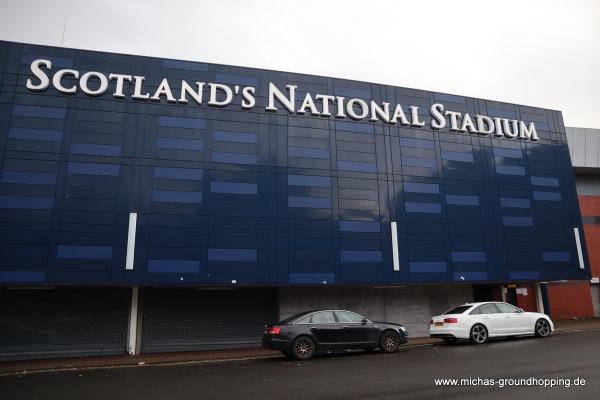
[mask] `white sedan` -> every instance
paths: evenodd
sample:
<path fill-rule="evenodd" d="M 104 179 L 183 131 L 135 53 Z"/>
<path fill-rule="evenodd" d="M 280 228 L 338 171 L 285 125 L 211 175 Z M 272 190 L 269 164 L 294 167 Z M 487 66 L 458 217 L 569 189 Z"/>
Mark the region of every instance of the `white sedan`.
<path fill-rule="evenodd" d="M 488 338 L 533 334 L 538 337 L 547 337 L 554 329 L 554 325 L 551 319 L 547 315 L 535 312 L 526 312 L 521 309 L 509 304 L 501 302 L 482 302 L 478 303 L 470 303 L 459 306 L 441 315 L 432 317 L 429 330 L 431 338 L 442 338 L 446 343 L 452 344 L 461 339 L 468 339 L 472 342 L 478 344 L 485 343 Z"/>

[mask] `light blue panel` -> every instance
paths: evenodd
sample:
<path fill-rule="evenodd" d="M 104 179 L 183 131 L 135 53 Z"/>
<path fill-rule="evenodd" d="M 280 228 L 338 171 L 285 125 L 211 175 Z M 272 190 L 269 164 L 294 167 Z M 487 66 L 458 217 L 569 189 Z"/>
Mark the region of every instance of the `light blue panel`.
<path fill-rule="evenodd" d="M 559 187 L 559 180 L 556 178 L 552 178 L 538 177 L 532 176 L 531 179 L 531 183 L 534 185 L 544 186 Z"/>
<path fill-rule="evenodd" d="M 558 202 L 562 201 L 561 193 L 555 192 L 548 192 L 534 191 L 533 193 L 535 201 L 536 200 L 547 201 L 551 201 Z"/>
<path fill-rule="evenodd" d="M 509 149 L 494 147 L 493 150 L 494 156 L 501 157 L 514 158 L 521 159 L 523 158 L 523 154 L 522 150 L 513 149 Z"/>
<path fill-rule="evenodd" d="M 525 167 L 513 166 L 496 165 L 496 171 L 498 174 L 524 176 L 525 174 Z"/>
<path fill-rule="evenodd" d="M 170 60 L 163 60 L 163 67 L 166 68 L 193 71 L 205 72 L 208 71 L 208 64 L 193 62 L 182 61 Z"/>

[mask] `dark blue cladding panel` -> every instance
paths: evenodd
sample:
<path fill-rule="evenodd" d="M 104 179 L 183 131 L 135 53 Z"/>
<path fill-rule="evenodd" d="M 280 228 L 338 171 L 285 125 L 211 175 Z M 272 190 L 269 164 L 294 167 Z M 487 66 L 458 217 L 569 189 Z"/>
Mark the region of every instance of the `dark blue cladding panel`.
<path fill-rule="evenodd" d="M 558 112 L 453 95 L 344 80 L 193 62 L 101 53 L 3 42 L 7 59 L 1 63 L 0 132 L 0 284 L 197 285 L 322 285 L 515 281 L 589 278 L 585 240 L 581 237 L 584 268 L 580 266 L 575 229 L 584 235 L 562 120 Z M 107 79 L 107 91 L 91 95 L 84 92 L 100 88 L 98 77 L 86 83 L 67 74 L 59 80 L 64 88 L 75 88 L 76 93 L 63 93 L 52 78 L 60 69 L 101 72 Z M 130 213 L 138 214 L 134 270 L 125 270 Z M 52 60 L 52 68 L 38 66 L 48 77 L 47 86 L 32 71 L 32 63 L 41 59 Z M 397 223 L 399 271 L 393 269 L 392 221 Z M 533 120 L 539 140 L 522 137 Z M 438 107 L 441 118 L 435 121 L 432 107 Z M 110 73 L 126 77 L 108 79 Z"/>

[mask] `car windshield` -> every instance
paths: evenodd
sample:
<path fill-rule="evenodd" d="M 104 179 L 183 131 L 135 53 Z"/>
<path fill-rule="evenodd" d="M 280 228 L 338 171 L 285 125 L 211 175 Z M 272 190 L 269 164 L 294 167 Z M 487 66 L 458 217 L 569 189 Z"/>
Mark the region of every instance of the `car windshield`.
<path fill-rule="evenodd" d="M 461 314 L 468 310 L 473 306 L 470 305 L 463 305 L 454 308 L 444 313 L 444 315 L 451 314 Z"/>

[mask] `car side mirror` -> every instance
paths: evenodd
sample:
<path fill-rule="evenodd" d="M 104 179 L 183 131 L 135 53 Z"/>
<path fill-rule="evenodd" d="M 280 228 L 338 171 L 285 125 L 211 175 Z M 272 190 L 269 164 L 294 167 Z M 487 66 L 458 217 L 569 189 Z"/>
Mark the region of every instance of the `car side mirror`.
<path fill-rule="evenodd" d="M 369 320 L 365 318 L 363 318 L 361 322 L 362 324 L 363 325 L 364 325 L 369 322 Z"/>
<path fill-rule="evenodd" d="M 524 313 L 525 311 L 521 308 L 517 309 L 519 310 L 519 313 Z"/>

